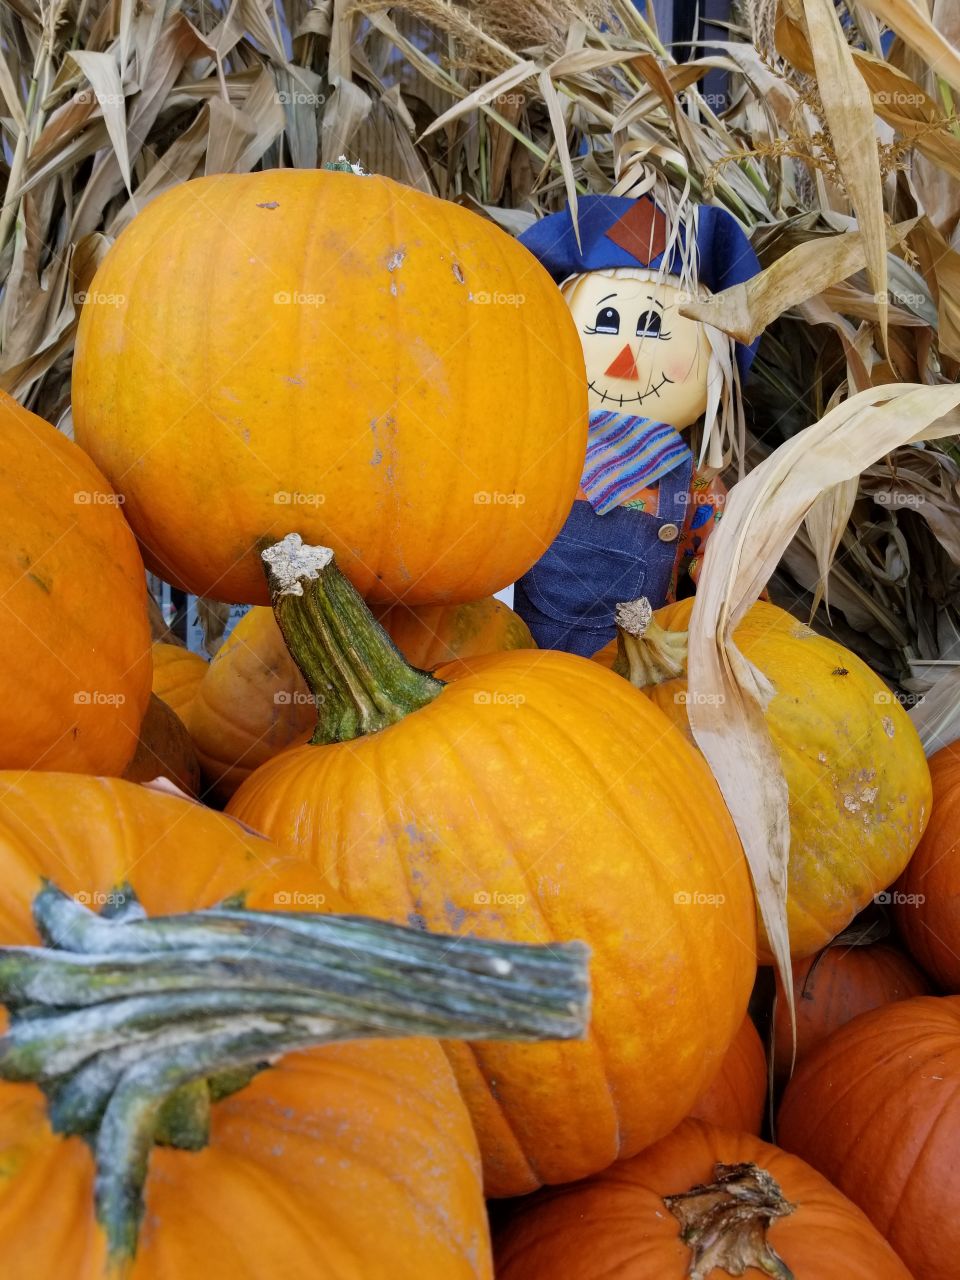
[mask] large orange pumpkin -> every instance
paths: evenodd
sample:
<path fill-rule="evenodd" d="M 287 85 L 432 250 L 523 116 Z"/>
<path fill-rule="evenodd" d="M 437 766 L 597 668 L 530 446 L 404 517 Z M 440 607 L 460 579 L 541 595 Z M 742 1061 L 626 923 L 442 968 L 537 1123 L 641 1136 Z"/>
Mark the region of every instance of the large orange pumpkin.
<path fill-rule="evenodd" d="M 173 710 L 184 723 L 188 725 L 192 707 L 199 686 L 206 673 L 209 664 L 202 656 L 176 644 L 160 641 L 153 643 L 153 676 L 152 691 Z"/>
<path fill-rule="evenodd" d="M 54 1008 L 45 1014 L 63 1014 L 60 1004 L 85 1005 L 87 1017 L 124 1015 L 103 1029 L 96 1057 L 87 1058 L 90 1021 L 34 1055 L 16 1083 L 0 1080 L 0 1250 L 5 1280 L 102 1280 L 108 1248 L 120 1260 L 135 1247 L 130 1280 L 490 1280 L 491 1266 L 476 1142 L 451 1071 L 435 1039 L 360 1041 L 299 1050 L 277 1060 L 268 1070 L 231 1079 L 222 1071 L 179 1092 L 179 1108 L 146 1109 L 161 1142 L 150 1154 L 139 1242 L 105 1211 L 93 1217 L 95 1157 L 100 1169 L 97 1210 L 116 1205 L 109 1188 L 128 1167 L 124 1143 L 113 1140 L 150 1100 L 151 1063 L 165 1061 L 165 1045 L 151 1038 L 152 1014 L 138 1022 L 138 1041 L 128 1023 L 143 1010 L 124 998 L 136 976 L 151 973 L 150 994 L 138 998 L 167 1021 L 177 1052 L 207 1053 L 219 1036 L 226 1050 L 243 1042 L 222 1039 L 233 1005 L 257 998 L 259 976 L 280 959 L 288 988 L 318 957 L 334 955 L 332 987 L 347 993 L 335 1017 L 365 1018 L 363 986 L 358 998 L 336 977 L 336 953 L 274 946 L 283 916 L 268 916 L 269 928 L 248 910 L 220 923 L 216 938 L 197 938 L 208 917 L 169 918 L 229 901 L 240 891 L 248 908 L 272 912 L 337 907 L 333 889 L 303 861 L 282 858 L 274 848 L 228 819 L 188 802 L 116 780 L 60 775 L 0 775 L 0 852 L 4 867 L 0 945 L 37 946 L 37 924 L 57 940 L 61 962 L 84 952 L 68 996 L 35 986 L 19 993 Z M 347 971 L 378 985 L 377 1001 L 384 999 L 382 948 L 364 957 L 369 921 L 347 925 Z M 97 932 L 125 925 L 126 943 L 109 941 L 118 966 L 109 988 L 112 998 L 98 1006 L 89 967 L 109 962 Z M 17 1075 L 17 1036 L 48 1036 L 56 1018 L 26 1019 L 0 1044 L 0 1075 Z M 86 1099 L 107 1083 L 107 1112 L 118 1129 L 101 1125 L 97 1110 L 86 1116 L 91 1141 L 68 1135 L 80 1127 Z M 184 952 L 197 958 L 178 967 L 177 941 L 136 922 L 135 899 L 151 915 L 167 916 L 157 928 L 181 930 Z M 281 984 L 248 1035 L 281 1026 L 289 1000 Z M 68 896 L 116 918 L 110 926 L 41 886 L 52 877 Z M 67 1068 L 49 1098 L 30 1079 L 46 1069 Z M 387 939 L 398 973 L 410 963 L 406 939 Z M 2 980 L 9 1001 L 17 952 L 2 952 Z M 197 1020 L 198 1037 L 173 1021 L 169 1001 Z M 236 941 L 232 970 L 206 955 Z M 19 953 L 35 983 L 43 977 L 35 952 Z M 141 1102 L 120 1117 L 114 1107 L 124 1090 Z M 402 980 L 409 992 L 421 982 L 415 967 Z M 478 989 L 477 972 L 468 972 L 461 988 Z M 437 1011 L 454 1007 L 442 994 L 433 997 Z M 438 948 L 449 976 L 450 942 Z M 172 1067 L 155 1097 L 169 1090 Z M 289 917 L 300 930 L 309 917 Z"/>
<path fill-rule="evenodd" d="M 691 1119 L 646 1151 L 578 1184 L 550 1190 L 521 1202 L 495 1243 L 497 1280 L 682 1280 L 764 1275 L 797 1280 L 912 1280 L 905 1266 L 857 1207 L 803 1161 L 750 1135 L 715 1128 Z"/>
<path fill-rule="evenodd" d="M 835 1030 L 861 1013 L 894 1001 L 929 993 L 929 984 L 907 957 L 893 947 L 882 943 L 859 945 L 854 926 L 819 954 L 796 963 L 793 968 L 796 1014 L 796 1063 L 800 1062 Z M 790 1073 L 794 1041 L 788 1005 L 778 979 L 776 1011 L 774 1022 L 774 1062 L 777 1079 L 784 1080 Z"/>
<path fill-rule="evenodd" d="M 120 774 L 133 755 L 150 692 L 150 635 L 144 567 L 116 496 L 90 459 L 61 433 L 0 392 L 0 634 L 4 643 L 0 682 L 0 767 Z"/>
<path fill-rule="evenodd" d="M 579 334 L 555 283 L 530 253 L 488 219 L 388 179 L 346 173 L 291 169 L 205 177 L 178 185 L 149 204 L 121 235 L 97 272 L 92 291 L 117 303 L 84 306 L 78 331 L 72 395 L 76 436 L 126 497 L 126 511 L 149 565 L 166 580 L 201 595 L 237 602 L 268 602 L 257 549 L 295 527 L 310 539 L 332 543 L 345 570 L 366 597 L 384 603 L 476 600 L 505 586 L 535 563 L 560 529 L 576 494 L 586 446 L 587 388 Z"/>
<path fill-rule="evenodd" d="M 270 608 L 253 607 L 239 621 L 215 655 L 191 705 L 190 724 L 202 767 L 208 799 L 224 805 L 245 778 L 263 763 L 289 746 L 307 741 L 316 719 L 316 708 L 298 668 L 290 656 Z M 427 671 L 451 660 L 493 652 L 535 646 L 523 621 L 503 603 L 492 597 L 462 605 L 397 606 L 381 611 L 380 622 L 410 663 Z"/>
<path fill-rule="evenodd" d="M 580 937 L 591 946 L 595 1004 L 589 1044 L 533 1047 L 523 1059 L 500 1046 L 447 1049 L 480 1135 L 488 1192 L 502 1196 L 584 1176 L 653 1142 L 688 1113 L 716 1072 L 743 1018 L 755 971 L 755 914 L 747 870 L 733 825 L 705 763 L 653 704 L 597 665 L 569 654 L 522 650 L 473 659 L 446 684 L 408 666 L 326 554 L 291 537 L 264 554 L 274 566 L 280 622 L 319 701 L 323 745 L 297 746 L 264 764 L 234 795 L 228 811 L 324 869 L 356 911 L 392 920 L 530 942 Z"/>
<path fill-rule="evenodd" d="M 960 1250 L 960 1216 L 953 1209 L 960 1201 L 960 1169 L 956 1156 L 960 1133 L 960 997 L 923 996 L 886 1005 L 860 1015 L 837 1030 L 803 1061 L 787 1088 L 779 1111 L 778 1138 L 783 1146 L 808 1161 L 862 1208 L 903 1259 L 916 1280 L 942 1280 L 956 1274 Z"/>
<path fill-rule="evenodd" d="M 734 632 L 736 647 L 772 681 L 776 693 L 764 713 L 790 793 L 790 849 L 787 912 L 792 957 L 799 960 L 820 950 L 901 873 L 918 842 L 931 812 L 931 781 L 920 740 L 906 712 L 879 678 L 853 653 L 814 631 L 771 603 L 756 602 Z M 620 638 L 595 656 L 632 680 L 693 741 L 687 716 L 686 633 L 694 601 L 687 599 L 657 611 L 652 619 L 643 607 L 622 609 Z M 761 961 L 772 960 L 761 936 Z"/>
<path fill-rule="evenodd" d="M 934 800 L 931 821 L 920 844 L 890 896 L 897 925 L 913 958 L 948 992 L 960 993 L 960 743 L 955 742 L 935 753 L 930 761 Z"/>
<path fill-rule="evenodd" d="M 759 1135 L 763 1125 L 768 1083 L 767 1059 L 762 1040 L 751 1018 L 747 1015 L 729 1047 L 717 1074 L 690 1112 L 690 1116 L 720 1128 Z"/>

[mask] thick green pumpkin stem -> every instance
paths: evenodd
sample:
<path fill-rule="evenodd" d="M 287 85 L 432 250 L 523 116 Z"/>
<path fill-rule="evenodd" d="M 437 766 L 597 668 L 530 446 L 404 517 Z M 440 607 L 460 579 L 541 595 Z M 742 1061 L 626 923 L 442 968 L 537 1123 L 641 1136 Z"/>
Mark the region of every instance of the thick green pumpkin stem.
<path fill-rule="evenodd" d="M 150 1153 L 157 1141 L 196 1150 L 206 1143 L 211 1103 L 248 1083 L 255 1073 L 288 1052 L 346 1039 L 417 1036 L 488 1040 L 570 1039 L 584 1036 L 588 1014 L 587 949 L 579 942 L 543 947 L 434 935 L 367 918 L 252 911 L 229 905 L 172 917 L 146 918 L 128 887 L 123 910 L 102 918 L 49 884 L 35 898 L 34 916 L 44 947 L 0 947 L 0 1000 L 10 1011 L 9 1031 L 0 1040 L 0 1079 L 39 1084 L 48 1097 L 51 1124 L 57 1132 L 84 1136 L 94 1148 L 97 1168 L 95 1191 L 97 1217 L 106 1232 L 112 1271 L 124 1273 L 135 1253 Z"/>
<path fill-rule="evenodd" d="M 288 649 L 304 677 L 317 708 L 317 726 L 311 743 L 322 744 L 344 741 L 382 730 L 432 701 L 443 690 L 443 682 L 409 665 L 349 581 L 342 575 L 329 548 L 306 546 L 295 533 L 261 552 L 275 614 Z"/>
<path fill-rule="evenodd" d="M 719 1163 L 714 1168 L 715 1183 L 696 1186 L 685 1192 L 663 1197 L 663 1202 L 681 1224 L 681 1240 L 692 1250 L 687 1275 L 690 1280 L 705 1280 L 717 1271 L 733 1276 L 741 1276 L 752 1267 L 778 1280 L 795 1280 L 794 1273 L 767 1242 L 767 1231 L 773 1222 L 794 1212 L 797 1207 L 786 1200 L 778 1183 L 767 1171 L 752 1163 L 730 1165 Z"/>
<path fill-rule="evenodd" d="M 645 688 L 687 675 L 688 632 L 674 632 L 666 630 L 657 623 L 651 605 L 644 596 L 634 601 L 620 604 L 616 607 L 615 620 L 617 627 L 617 655 L 612 669 L 639 688 Z"/>

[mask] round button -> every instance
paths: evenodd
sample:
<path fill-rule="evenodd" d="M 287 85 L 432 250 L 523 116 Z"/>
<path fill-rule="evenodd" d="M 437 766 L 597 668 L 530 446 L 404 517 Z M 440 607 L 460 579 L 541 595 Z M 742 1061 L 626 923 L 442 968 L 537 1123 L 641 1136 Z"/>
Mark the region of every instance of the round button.
<path fill-rule="evenodd" d="M 677 525 L 673 523 L 666 523 L 659 528 L 658 537 L 662 542 L 671 542 L 677 540 L 679 533 L 679 529 Z"/>

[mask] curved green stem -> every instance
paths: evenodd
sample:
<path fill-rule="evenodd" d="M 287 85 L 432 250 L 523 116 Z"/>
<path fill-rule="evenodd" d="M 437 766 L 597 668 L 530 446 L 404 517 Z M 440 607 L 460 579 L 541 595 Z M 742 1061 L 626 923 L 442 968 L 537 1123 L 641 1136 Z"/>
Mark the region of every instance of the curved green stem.
<path fill-rule="evenodd" d="M 257 1071 L 289 1051 L 346 1039 L 407 1036 L 477 1039 L 543 1040 L 583 1037 L 589 1002 L 585 947 L 577 942 L 544 947 L 440 936 L 364 918 L 247 911 L 232 905 L 171 917 L 147 918 L 128 887 L 110 917 L 98 916 L 48 883 L 36 897 L 32 911 L 45 947 L 0 947 L 0 998 L 11 1013 L 9 1031 L 0 1040 L 0 1079 L 37 1082 L 47 1093 L 52 1126 L 61 1133 L 86 1135 L 96 1144 L 96 1212 L 107 1233 L 111 1264 L 122 1271 L 135 1249 L 150 1151 L 157 1141 L 198 1149 L 206 1141 L 211 1101 L 245 1085 Z"/>
<path fill-rule="evenodd" d="M 617 655 L 612 669 L 641 689 L 686 675 L 688 638 L 687 632 L 674 632 L 666 630 L 657 623 L 651 605 L 644 596 L 634 601 L 618 604 L 615 613 L 617 632 Z"/>
<path fill-rule="evenodd" d="M 305 546 L 298 534 L 291 534 L 262 552 L 275 615 L 289 652 L 301 671 L 317 708 L 317 725 L 312 741 L 315 745 L 339 742 L 382 730 L 432 701 L 445 687 L 438 679 L 409 665 L 348 580 L 340 573 L 330 548 Z"/>

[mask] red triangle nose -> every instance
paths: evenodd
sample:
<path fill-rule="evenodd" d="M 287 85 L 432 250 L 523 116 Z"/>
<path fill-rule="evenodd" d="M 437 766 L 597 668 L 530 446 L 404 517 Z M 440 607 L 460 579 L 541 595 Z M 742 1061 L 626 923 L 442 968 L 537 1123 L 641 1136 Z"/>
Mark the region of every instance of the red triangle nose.
<path fill-rule="evenodd" d="M 605 372 L 607 376 L 638 382 L 639 378 L 635 358 L 628 343 L 620 352 Z"/>

